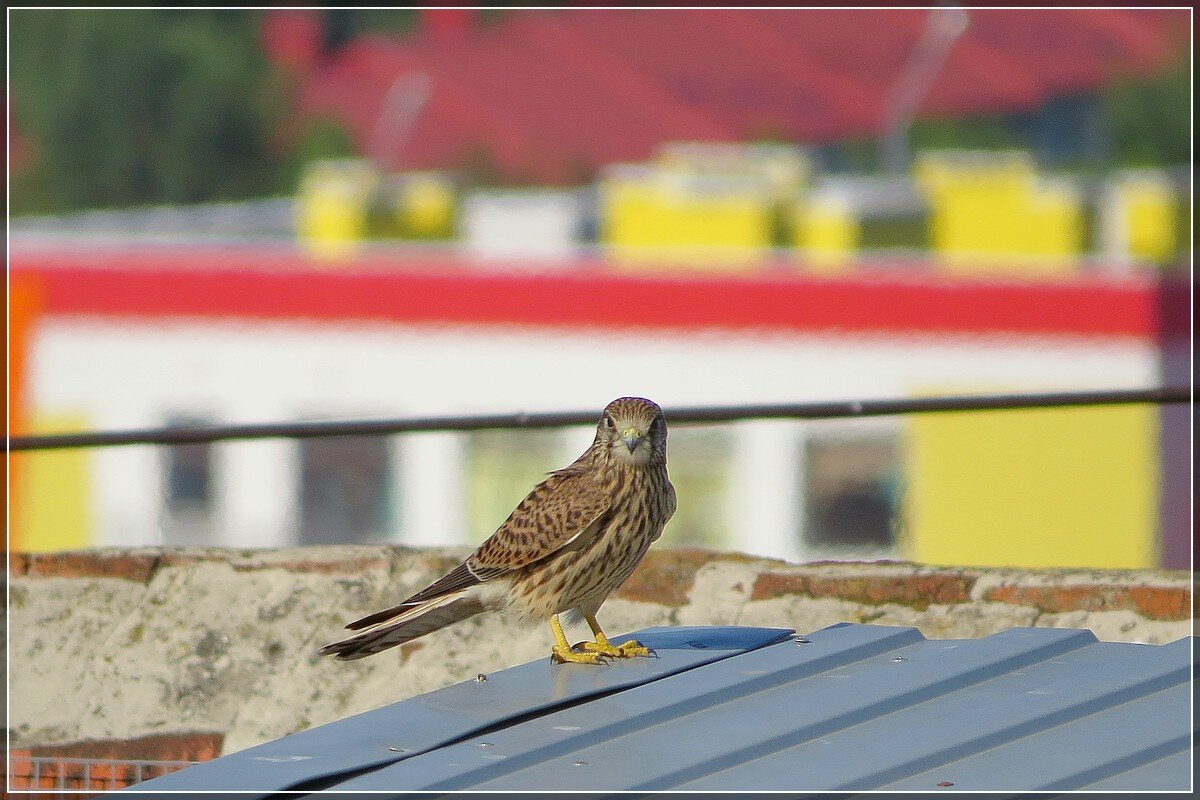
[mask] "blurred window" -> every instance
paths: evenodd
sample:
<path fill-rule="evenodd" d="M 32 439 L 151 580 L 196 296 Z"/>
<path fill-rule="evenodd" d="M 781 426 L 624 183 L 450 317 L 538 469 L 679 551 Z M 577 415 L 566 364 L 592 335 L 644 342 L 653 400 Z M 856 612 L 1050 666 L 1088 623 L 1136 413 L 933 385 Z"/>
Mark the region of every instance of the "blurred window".
<path fill-rule="evenodd" d="M 162 529 L 163 545 L 197 545 L 210 543 L 214 502 L 213 477 L 213 446 L 209 444 L 195 443 L 164 447 L 164 493 L 165 517 Z M 193 427 L 206 424 L 211 421 L 197 417 L 180 415 L 167 420 L 167 427 Z"/>
<path fill-rule="evenodd" d="M 383 539 L 387 534 L 392 511 L 390 505 L 390 443 L 388 438 L 379 436 L 301 440 L 300 445 L 300 544 L 341 544 Z"/>
<path fill-rule="evenodd" d="M 900 475 L 899 448 L 896 438 L 883 432 L 834 438 L 810 438 L 804 446 L 804 500 L 806 511 L 804 522 L 803 539 L 811 558 L 875 558 L 892 556 L 895 548 Z"/>
<path fill-rule="evenodd" d="M 729 499 L 731 488 L 733 443 L 729 432 L 717 429 L 683 428 L 670 431 L 668 448 L 669 474 L 677 494 L 678 506 L 660 541 L 665 546 L 723 548 L 730 545 Z"/>
<path fill-rule="evenodd" d="M 468 535 L 470 543 L 479 543 L 495 532 L 522 499 L 551 471 L 565 467 L 571 462 L 571 456 L 563 454 L 560 433 L 552 431 L 479 431 L 466 436 L 466 482 Z"/>

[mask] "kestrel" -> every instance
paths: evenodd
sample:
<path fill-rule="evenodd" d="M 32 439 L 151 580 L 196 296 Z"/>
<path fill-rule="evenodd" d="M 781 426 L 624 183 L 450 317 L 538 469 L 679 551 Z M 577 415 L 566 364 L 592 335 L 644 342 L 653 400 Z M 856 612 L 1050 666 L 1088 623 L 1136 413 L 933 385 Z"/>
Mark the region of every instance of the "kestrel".
<path fill-rule="evenodd" d="M 554 661 L 596 664 L 608 659 L 650 655 L 650 650 L 633 640 L 617 645 L 610 644 L 595 617 L 605 598 L 627 579 L 677 508 L 675 491 L 668 478 L 666 459 L 667 430 L 663 412 L 652 400 L 623 396 L 605 407 L 592 445 L 569 466 L 551 473 L 528 494 L 499 529 L 459 566 L 399 604 L 350 623 L 345 627 L 361 632 L 320 649 L 318 653 L 349 661 L 378 653 L 486 611 L 504 611 L 526 619 L 549 620 L 555 641 L 551 654 Z M 576 611 L 589 625 L 596 640 L 582 643 L 578 652 L 568 644 L 557 615 Z"/>

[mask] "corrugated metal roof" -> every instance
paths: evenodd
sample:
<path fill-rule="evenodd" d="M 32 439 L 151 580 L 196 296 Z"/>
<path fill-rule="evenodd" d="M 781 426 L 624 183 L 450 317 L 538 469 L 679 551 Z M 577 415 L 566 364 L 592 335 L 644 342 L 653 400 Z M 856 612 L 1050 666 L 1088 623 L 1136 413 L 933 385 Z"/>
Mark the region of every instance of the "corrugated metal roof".
<path fill-rule="evenodd" d="M 1090 631 L 1022 627 L 975 640 L 927 640 L 914 628 L 840 624 L 797 639 L 776 628 L 654 628 L 632 634 L 656 650 L 660 657 L 619 662 L 603 668 L 534 662 L 280 739 L 141 784 L 139 790 L 295 789 L 382 790 L 746 790 L 1070 790 L 1074 789 L 1185 790 L 1190 786 L 1190 701 L 1193 647 L 1187 638 L 1165 646 L 1098 642 Z"/>

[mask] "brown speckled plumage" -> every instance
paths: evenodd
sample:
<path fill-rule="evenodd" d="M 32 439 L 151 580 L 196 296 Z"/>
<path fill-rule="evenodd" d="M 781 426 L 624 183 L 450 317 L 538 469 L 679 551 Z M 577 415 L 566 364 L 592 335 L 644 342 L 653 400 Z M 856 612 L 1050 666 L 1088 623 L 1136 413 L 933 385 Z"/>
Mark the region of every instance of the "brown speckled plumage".
<path fill-rule="evenodd" d="M 568 610 L 592 620 L 602 603 L 632 572 L 672 515 L 677 504 L 666 466 L 666 425 L 660 407 L 645 398 L 624 397 L 606 406 L 592 444 L 574 463 L 551 474 L 520 503 L 501 527 L 461 564 L 440 579 L 394 607 L 350 623 L 347 627 L 362 632 L 319 650 L 345 660 L 363 657 L 398 645 L 486 610 L 505 611 L 527 619 L 545 620 Z"/>

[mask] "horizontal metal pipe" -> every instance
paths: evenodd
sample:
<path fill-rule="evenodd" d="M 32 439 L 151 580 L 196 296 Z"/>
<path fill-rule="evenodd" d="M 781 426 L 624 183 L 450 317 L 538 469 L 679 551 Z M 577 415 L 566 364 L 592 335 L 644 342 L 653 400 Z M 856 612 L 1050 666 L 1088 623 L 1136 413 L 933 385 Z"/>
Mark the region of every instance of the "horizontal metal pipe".
<path fill-rule="evenodd" d="M 303 421 L 41 434 L 11 437 L 9 450 L 20 451 L 131 445 L 173 445 L 273 438 L 306 438 L 484 430 L 553 428 L 596 423 L 600 415 L 594 410 L 350 420 Z M 942 412 L 994 411 L 1016 409 L 1189 402 L 1193 391 L 1190 387 L 1160 387 L 1150 388 L 1019 394 L 1004 394 L 830 401 L 670 408 L 664 410 L 670 424 L 704 424 L 763 419 L 788 419 L 807 420 L 867 417 Z"/>

